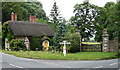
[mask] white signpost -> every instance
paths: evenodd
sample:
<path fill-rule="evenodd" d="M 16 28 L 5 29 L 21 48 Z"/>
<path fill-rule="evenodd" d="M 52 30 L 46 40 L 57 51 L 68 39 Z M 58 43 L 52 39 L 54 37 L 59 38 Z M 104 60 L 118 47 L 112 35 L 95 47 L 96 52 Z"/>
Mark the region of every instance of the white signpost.
<path fill-rule="evenodd" d="M 70 42 L 64 41 L 62 42 L 60 42 L 60 44 L 64 44 L 63 51 L 64 56 L 66 56 L 66 44 L 72 44 Z"/>
<path fill-rule="evenodd" d="M 29 41 L 28 37 L 25 37 L 24 42 L 25 45 L 26 43 L 27 52 L 29 56 L 28 49 L 29 45 Z"/>

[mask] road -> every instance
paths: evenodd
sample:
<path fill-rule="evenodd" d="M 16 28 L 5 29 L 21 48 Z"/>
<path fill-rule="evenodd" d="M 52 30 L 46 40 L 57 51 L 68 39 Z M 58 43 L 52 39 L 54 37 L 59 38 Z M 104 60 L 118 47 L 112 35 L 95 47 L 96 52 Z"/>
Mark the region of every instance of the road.
<path fill-rule="evenodd" d="M 110 69 L 118 68 L 118 66 L 120 67 L 119 63 L 120 63 L 120 61 L 119 61 L 120 59 L 116 59 L 106 60 L 92 61 L 79 61 L 75 60 L 77 61 L 69 60 L 46 60 L 32 59 L 24 58 L 16 57 L 12 55 L 10 55 L 3 53 L 0 52 L 0 58 L 1 56 L 0 61 L 0 66 L 3 66 L 0 68 L 17 68 L 21 69 L 28 68 L 88 68 L 92 69 L 105 68 L 112 68 Z"/>

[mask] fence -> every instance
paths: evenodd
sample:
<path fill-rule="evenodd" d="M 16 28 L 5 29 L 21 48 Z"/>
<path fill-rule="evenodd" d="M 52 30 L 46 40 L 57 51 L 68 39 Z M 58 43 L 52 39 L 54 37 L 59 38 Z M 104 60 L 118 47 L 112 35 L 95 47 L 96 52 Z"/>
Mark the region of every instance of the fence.
<path fill-rule="evenodd" d="M 102 52 L 102 44 L 100 43 L 94 42 L 96 43 L 90 42 L 82 42 L 82 44 L 81 51 L 84 52 Z"/>

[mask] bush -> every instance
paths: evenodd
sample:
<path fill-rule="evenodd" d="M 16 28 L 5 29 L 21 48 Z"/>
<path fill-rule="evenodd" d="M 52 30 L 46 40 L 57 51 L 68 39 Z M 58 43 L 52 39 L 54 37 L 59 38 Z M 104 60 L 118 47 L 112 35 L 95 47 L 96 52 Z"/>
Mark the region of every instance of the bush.
<path fill-rule="evenodd" d="M 41 50 L 43 49 L 43 48 L 41 40 L 41 36 L 31 36 L 33 37 L 29 37 L 30 43 L 30 49 L 34 51 L 36 50 L 37 47 L 40 51 Z"/>
<path fill-rule="evenodd" d="M 80 50 L 80 38 L 76 33 L 72 33 L 68 32 L 66 35 L 66 40 L 71 43 L 70 46 L 69 50 L 68 51 L 72 53 L 79 52 Z"/>
<path fill-rule="evenodd" d="M 15 51 L 19 51 L 19 48 L 17 47 L 13 47 L 12 50 Z"/>
<path fill-rule="evenodd" d="M 49 46 L 49 51 L 51 51 L 54 47 L 55 46 Z"/>
<path fill-rule="evenodd" d="M 80 47 L 78 46 L 74 46 L 70 47 L 70 48 L 69 52 L 73 53 L 80 52 Z"/>
<path fill-rule="evenodd" d="M 21 47 L 24 51 L 26 48 L 24 42 L 24 40 L 18 40 L 12 39 L 10 42 L 10 46 L 11 50 L 19 51 L 19 50 Z"/>

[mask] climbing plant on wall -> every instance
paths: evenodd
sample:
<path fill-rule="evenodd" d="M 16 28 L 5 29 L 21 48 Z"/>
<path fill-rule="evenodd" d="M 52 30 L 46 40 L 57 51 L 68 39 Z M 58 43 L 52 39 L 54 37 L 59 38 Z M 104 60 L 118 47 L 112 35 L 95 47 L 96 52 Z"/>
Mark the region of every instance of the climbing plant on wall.
<path fill-rule="evenodd" d="M 16 37 L 13 35 L 13 33 L 8 25 L 8 22 L 4 22 L 3 26 L 2 27 L 2 47 L 4 50 L 5 44 L 5 38 L 9 39 L 8 40 L 8 42 L 9 42 Z"/>

